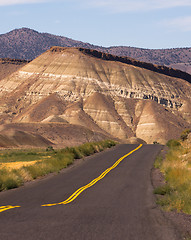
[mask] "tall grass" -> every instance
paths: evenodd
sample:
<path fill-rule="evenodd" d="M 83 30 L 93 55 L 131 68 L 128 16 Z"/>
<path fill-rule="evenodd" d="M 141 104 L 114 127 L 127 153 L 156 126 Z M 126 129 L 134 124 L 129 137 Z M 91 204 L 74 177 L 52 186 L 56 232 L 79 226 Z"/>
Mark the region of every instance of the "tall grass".
<path fill-rule="evenodd" d="M 0 168 L 0 191 L 6 190 L 18 187 L 24 184 L 24 182 L 32 180 L 46 175 L 50 173 L 58 172 L 73 163 L 75 159 L 79 159 L 93 154 L 97 152 L 103 151 L 104 149 L 109 148 L 116 145 L 117 143 L 111 140 L 105 140 L 103 141 L 90 143 L 86 143 L 80 146 L 67 148 L 56 150 L 52 148 L 48 148 L 48 151 L 44 150 L 39 151 L 39 150 L 31 152 L 31 149 L 29 152 L 21 150 L 17 151 L 5 152 L 1 152 L 0 157 L 0 162 L 11 162 L 22 161 L 41 160 L 32 165 L 28 166 L 21 167 L 20 169 L 14 170 L 9 170 L 5 168 Z"/>
<path fill-rule="evenodd" d="M 164 196 L 158 198 L 157 202 L 166 210 L 169 211 L 175 210 L 179 212 L 183 212 L 191 215 L 191 144 L 188 140 L 182 141 L 171 140 L 167 145 L 169 146 L 169 150 L 167 154 L 165 159 L 159 165 L 160 170 L 164 174 L 166 185 L 160 187 L 155 189 L 154 193 L 159 194 Z"/>
<path fill-rule="evenodd" d="M 19 187 L 20 186 L 24 183 L 23 182 L 21 175 L 16 170 L 12 170 L 11 172 L 5 169 L 1 169 L 0 172 L 0 191 L 5 190 L 6 190 Z"/>

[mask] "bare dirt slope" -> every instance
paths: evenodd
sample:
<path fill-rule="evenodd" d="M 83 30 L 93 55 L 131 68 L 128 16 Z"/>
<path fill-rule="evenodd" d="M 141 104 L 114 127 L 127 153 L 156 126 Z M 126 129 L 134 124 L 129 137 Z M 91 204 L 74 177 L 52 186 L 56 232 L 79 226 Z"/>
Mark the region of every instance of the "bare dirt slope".
<path fill-rule="evenodd" d="M 115 139 L 111 135 L 92 131 L 82 126 L 55 122 L 50 123 L 13 123 L 2 125 L 3 129 L 0 133 L 0 147 L 46 147 L 51 145 L 55 148 L 62 148 L 68 146 L 74 146 L 79 145 L 83 143 L 96 141 L 100 141 L 106 139 Z"/>
<path fill-rule="evenodd" d="M 0 148 L 5 148 L 30 147 L 44 147 L 52 145 L 53 143 L 44 138 L 40 135 L 35 133 L 31 133 L 23 131 L 16 130 L 13 128 L 11 129 L 6 129 L 5 131 L 1 131 L 0 134 Z"/>

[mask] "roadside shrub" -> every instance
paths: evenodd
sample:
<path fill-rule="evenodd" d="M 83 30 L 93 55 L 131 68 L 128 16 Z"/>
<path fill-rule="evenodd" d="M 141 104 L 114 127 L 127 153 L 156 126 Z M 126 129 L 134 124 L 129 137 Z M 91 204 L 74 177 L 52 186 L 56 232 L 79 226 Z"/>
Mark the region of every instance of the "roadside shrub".
<path fill-rule="evenodd" d="M 161 186 L 160 186 L 155 189 L 154 190 L 154 194 L 164 195 L 169 194 L 174 190 L 168 185 L 166 184 Z"/>
<path fill-rule="evenodd" d="M 184 141 L 188 138 L 189 133 L 191 133 L 191 129 L 185 129 L 182 133 L 180 137 L 181 140 Z"/>
<path fill-rule="evenodd" d="M 54 151 L 54 148 L 52 146 L 48 146 L 46 149 L 47 152 L 52 151 Z"/>
<path fill-rule="evenodd" d="M 166 145 L 170 148 L 173 148 L 181 146 L 180 142 L 174 139 L 172 139 L 168 141 Z"/>
<path fill-rule="evenodd" d="M 170 198 L 166 197 L 162 198 L 157 199 L 156 203 L 161 206 L 164 207 L 169 206 L 169 205 L 171 202 Z"/>
<path fill-rule="evenodd" d="M 103 147 L 106 148 L 110 148 L 116 145 L 116 142 L 112 140 L 107 140 L 103 141 Z"/>
<path fill-rule="evenodd" d="M 86 143 L 84 144 L 80 146 L 79 147 L 80 154 L 81 152 L 83 156 L 88 156 L 96 152 L 96 150 L 93 145 L 94 144 L 88 143 Z"/>
<path fill-rule="evenodd" d="M 34 179 L 35 179 L 39 177 L 44 176 L 47 174 L 52 172 L 50 166 L 47 164 L 40 163 L 36 163 L 36 164 L 29 166 L 23 167 L 23 169 L 29 173 L 33 180 Z"/>
<path fill-rule="evenodd" d="M 19 185 L 17 181 L 18 180 L 10 177 L 9 177 L 7 178 L 6 178 L 3 184 L 3 189 L 6 190 L 10 189 L 17 188 Z"/>
<path fill-rule="evenodd" d="M 73 154 L 74 158 L 75 159 L 79 159 L 83 157 L 78 148 L 79 147 L 69 147 L 71 148 L 67 147 L 66 148 L 61 150 L 61 153 L 69 153 Z"/>
<path fill-rule="evenodd" d="M 17 187 L 22 185 L 23 183 L 21 176 L 16 173 L 18 172 L 12 171 L 7 171 L 6 169 L 2 169 L 1 171 L 0 169 L 0 191 L 5 190 L 11 189 L 13 188 L 17 188 Z"/>
<path fill-rule="evenodd" d="M 74 159 L 74 158 L 73 154 L 69 153 L 61 153 L 57 154 L 55 158 L 47 160 L 45 163 L 49 164 L 53 169 L 54 167 L 54 171 L 59 171 L 64 168 L 65 168 L 69 165 L 73 163 Z"/>

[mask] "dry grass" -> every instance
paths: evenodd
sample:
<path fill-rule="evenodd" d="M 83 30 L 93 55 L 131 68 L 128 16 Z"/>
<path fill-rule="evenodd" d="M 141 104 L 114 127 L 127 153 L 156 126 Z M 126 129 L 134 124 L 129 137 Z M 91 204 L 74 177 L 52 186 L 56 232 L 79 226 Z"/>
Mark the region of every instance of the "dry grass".
<path fill-rule="evenodd" d="M 22 185 L 23 183 L 54 172 L 58 172 L 72 163 L 76 159 L 82 158 L 104 150 L 104 149 L 109 148 L 116 145 L 116 142 L 110 140 L 100 141 L 101 142 L 88 143 L 75 147 L 68 148 L 57 150 L 52 149 L 54 148 L 48 148 L 47 151 L 37 150 L 30 151 L 25 150 L 9 151 L 2 151 L 0 154 L 0 191 L 18 187 Z"/>
<path fill-rule="evenodd" d="M 5 168 L 10 170 L 15 169 L 19 169 L 25 166 L 29 166 L 34 164 L 38 161 L 28 161 L 24 162 L 18 162 L 4 163 L 0 164 L 0 168 L 2 168 L 0 169 Z M 41 161 L 40 159 L 39 161 Z"/>
<path fill-rule="evenodd" d="M 155 193 L 158 194 L 163 195 L 163 197 L 160 197 L 157 201 L 165 210 L 169 211 L 176 210 L 179 212 L 183 212 L 191 215 L 191 140 L 189 136 L 189 138 L 183 141 L 179 140 L 180 146 L 175 146 L 170 148 L 168 152 L 164 161 L 159 164 L 160 171 L 164 174 L 166 185 L 161 187 L 161 189 L 155 189 Z M 161 191 L 164 189 L 168 189 L 168 191 Z"/>

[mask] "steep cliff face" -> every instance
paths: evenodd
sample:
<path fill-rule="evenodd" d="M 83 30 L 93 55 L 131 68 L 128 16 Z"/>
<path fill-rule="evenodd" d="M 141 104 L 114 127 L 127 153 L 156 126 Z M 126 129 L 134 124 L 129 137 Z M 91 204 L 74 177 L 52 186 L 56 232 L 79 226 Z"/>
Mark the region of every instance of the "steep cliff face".
<path fill-rule="evenodd" d="M 102 131 L 118 138 L 125 139 L 129 137 L 136 136 L 145 140 L 150 143 L 158 139 L 163 142 L 170 138 L 174 133 L 178 135 L 183 128 L 188 126 L 188 122 L 191 118 L 191 110 L 189 106 L 191 99 L 190 93 L 191 87 L 190 83 L 184 80 L 142 68 L 118 61 L 115 58 L 106 60 L 96 57 L 84 50 L 73 48 L 61 48 L 55 47 L 46 52 L 16 72 L 0 81 L 0 103 L 1 121 L 30 122 L 65 122 L 72 123 L 88 127 L 94 131 Z"/>

